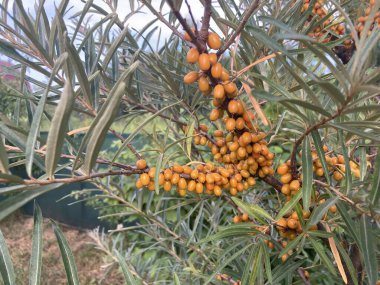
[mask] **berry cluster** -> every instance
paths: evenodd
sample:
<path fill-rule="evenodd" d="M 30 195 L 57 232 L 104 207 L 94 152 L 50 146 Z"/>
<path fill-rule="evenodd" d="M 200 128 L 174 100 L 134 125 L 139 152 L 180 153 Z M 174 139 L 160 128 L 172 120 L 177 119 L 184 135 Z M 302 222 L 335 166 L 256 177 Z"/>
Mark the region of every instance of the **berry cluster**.
<path fill-rule="evenodd" d="M 363 16 L 359 17 L 356 25 L 355 28 L 359 35 L 360 37 L 361 32 L 362 32 L 367 21 L 368 21 L 369 15 L 373 9 L 376 1 L 375 0 L 371 0 L 368 7 L 365 10 L 365 16 Z M 368 31 L 368 35 L 370 35 L 371 34 L 373 29 L 377 26 L 379 29 L 380 27 L 380 11 L 377 11 L 373 20 L 370 24 L 370 30 Z"/>
<path fill-rule="evenodd" d="M 214 107 L 209 116 L 210 121 L 216 121 L 222 118 L 224 129 L 218 129 L 213 132 L 216 141 L 211 141 L 207 138 L 208 126 L 201 124 L 194 132 L 194 145 L 207 145 L 210 149 L 214 159 L 219 165 L 210 162 L 198 165 L 193 168 L 187 166 L 175 165 L 162 171 L 159 176 L 159 183 L 165 191 L 170 191 L 175 185 L 179 194 L 183 197 L 187 192 L 204 193 L 211 195 L 221 196 L 224 190 L 229 190 L 230 194 L 234 196 L 239 192 L 243 191 L 256 184 L 255 176 L 263 177 L 274 174 L 273 165 L 274 154 L 269 151 L 265 138 L 266 134 L 258 131 L 258 127 L 254 125 L 253 121 L 255 117 L 253 113 L 247 110 L 243 102 L 237 98 L 238 94 L 238 89 L 236 85 L 230 78 L 228 73 L 218 61 L 217 53 L 207 52 L 200 54 L 197 48 L 191 48 L 187 54 L 187 61 L 191 64 L 197 64 L 200 70 L 190 72 L 184 76 L 184 81 L 187 85 L 198 81 L 198 89 L 206 96 L 212 94 L 213 98 L 212 103 Z M 146 187 L 150 190 L 154 190 L 154 183 L 155 169 L 151 168 L 147 173 L 142 173 L 136 183 L 137 188 Z M 207 41 L 209 48 L 215 50 L 221 48 L 221 41 L 218 35 L 214 33 L 209 33 Z M 190 40 L 189 35 L 185 33 L 185 39 Z"/>
<path fill-rule="evenodd" d="M 310 33 L 308 35 L 313 38 L 320 39 L 324 42 L 328 42 L 333 39 L 332 34 L 339 35 L 343 35 L 345 32 L 345 28 L 343 24 L 334 24 L 331 17 L 324 21 L 321 25 L 317 27 Z M 315 16 L 321 19 L 325 18 L 327 16 L 328 12 L 324 6 L 324 0 L 318 0 L 314 5 L 312 9 L 312 16 L 311 14 L 308 20 L 310 22 Z M 304 4 L 300 12 L 304 12 L 309 9 L 310 5 L 310 0 L 304 0 Z"/>
<path fill-rule="evenodd" d="M 226 284 L 237 285 L 241 285 L 241 281 L 240 280 L 234 281 L 231 277 L 226 274 L 217 274 L 216 277 L 217 280 L 221 281 Z"/>

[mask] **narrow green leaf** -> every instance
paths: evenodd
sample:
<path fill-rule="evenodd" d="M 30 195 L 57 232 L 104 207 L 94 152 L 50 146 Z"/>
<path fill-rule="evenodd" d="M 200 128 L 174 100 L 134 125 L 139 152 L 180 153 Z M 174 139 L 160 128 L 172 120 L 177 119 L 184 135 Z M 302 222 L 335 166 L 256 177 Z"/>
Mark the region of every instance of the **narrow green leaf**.
<path fill-rule="evenodd" d="M 94 121 L 93 126 L 91 126 L 91 130 L 89 138 L 89 142 L 86 149 L 86 154 L 84 162 L 84 171 L 89 174 L 96 162 L 97 157 L 107 133 L 112 123 L 118 112 L 121 101 L 121 97 L 125 94 L 126 82 L 119 82 L 111 91 L 100 111 L 97 116 L 99 116 L 99 119 Z"/>
<path fill-rule="evenodd" d="M 6 242 L 1 230 L 0 231 L 0 271 L 4 285 L 16 285 L 15 276 L 12 260 L 7 247 Z"/>
<path fill-rule="evenodd" d="M 262 241 L 261 243 L 262 251 L 264 256 L 263 257 L 264 259 L 265 269 L 268 281 L 271 284 L 273 284 L 273 279 L 271 265 L 269 252 L 267 247 Z"/>
<path fill-rule="evenodd" d="M 180 103 L 182 101 L 179 101 L 165 107 L 160 110 L 143 121 L 128 137 L 123 143 L 114 156 L 112 160 L 112 162 L 115 162 L 116 160 L 125 148 L 133 139 L 143 128 L 144 126 L 162 113 L 168 109 Z"/>
<path fill-rule="evenodd" d="M 250 254 L 245 265 L 241 279 L 241 283 L 244 284 L 248 284 L 248 280 L 249 280 L 252 267 L 253 262 L 254 264 L 254 259 L 257 254 L 257 246 L 254 245 L 250 250 L 251 250 Z"/>
<path fill-rule="evenodd" d="M 292 199 L 283 206 L 280 211 L 277 215 L 275 219 L 276 221 L 283 217 L 286 214 L 294 208 L 297 203 L 298 203 L 302 196 L 302 191 L 298 191 L 292 198 Z"/>
<path fill-rule="evenodd" d="M 79 285 L 79 279 L 77 271 L 77 268 L 75 263 L 73 254 L 72 253 L 68 243 L 63 233 L 59 227 L 56 223 L 52 221 L 52 223 L 54 231 L 60 250 L 65 269 L 68 285 Z"/>
<path fill-rule="evenodd" d="M 190 159 L 191 155 L 191 150 L 193 138 L 193 134 L 195 125 L 195 120 L 193 120 L 187 128 L 186 133 L 186 138 L 187 136 L 185 143 L 186 141 L 186 148 L 187 154 Z"/>
<path fill-rule="evenodd" d="M 159 182 L 159 177 L 161 170 L 163 160 L 164 156 L 164 153 L 161 153 L 158 158 L 156 163 L 155 180 L 154 179 L 155 187 L 155 193 L 158 194 L 159 194 L 159 187 L 160 189 Z"/>
<path fill-rule="evenodd" d="M 112 43 L 107 52 L 107 53 L 104 58 L 102 66 L 104 70 L 107 70 L 107 67 L 114 54 L 117 52 L 117 48 L 121 45 L 124 40 L 126 36 L 129 32 L 129 27 L 126 25 L 124 29 L 122 31 L 118 36 Z"/>
<path fill-rule="evenodd" d="M 41 124 L 41 120 L 43 115 L 46 103 L 52 82 L 63 63 L 67 60 L 68 55 L 65 51 L 65 53 L 61 54 L 59 58 L 55 62 L 54 67 L 51 73 L 51 75 L 45 89 L 44 93 L 41 97 L 39 101 L 38 105 L 35 111 L 34 110 L 33 120 L 31 124 L 27 139 L 25 152 L 25 156 L 26 162 L 25 164 L 27 173 L 29 177 L 32 177 L 32 170 L 33 162 L 35 154 L 34 149 Z"/>
<path fill-rule="evenodd" d="M 354 285 L 358 285 L 357 274 L 357 272 L 354 267 L 352 263 L 352 261 L 350 257 L 346 251 L 342 246 L 340 243 L 340 241 L 335 237 L 334 236 L 335 243 L 340 254 L 342 256 L 354 284 Z"/>
<path fill-rule="evenodd" d="M 364 261 L 366 273 L 368 280 L 369 284 L 375 284 L 378 279 L 378 266 L 376 254 L 377 250 L 376 249 L 376 239 L 378 238 L 373 231 L 371 225 L 369 221 L 369 217 L 363 214 L 361 217 L 360 226 L 360 246 Z"/>
<path fill-rule="evenodd" d="M 302 189 L 303 197 L 302 195 L 303 203 L 303 209 L 308 210 L 310 205 L 310 201 L 312 193 L 313 166 L 313 162 L 312 160 L 310 143 L 309 138 L 310 137 L 306 136 L 303 142 L 302 155 L 302 173 L 303 177 L 302 182 Z"/>
<path fill-rule="evenodd" d="M 34 222 L 32 242 L 32 251 L 30 261 L 29 281 L 29 285 L 39 285 L 41 282 L 42 256 L 42 251 L 43 241 L 42 236 L 43 228 L 43 220 L 41 210 L 38 204 L 34 203 Z"/>
<path fill-rule="evenodd" d="M 267 250 L 260 246 L 252 264 L 252 268 L 248 284 L 256 284 L 256 280 L 258 276 L 260 266 L 262 266 L 262 259 L 263 251 L 266 250 Z"/>
<path fill-rule="evenodd" d="M 51 184 L 43 186 L 39 186 L 35 188 L 31 188 L 13 195 L 0 202 L 0 221 L 30 201 L 42 194 L 57 188 L 64 184 L 58 183 L 60 184 Z"/>
<path fill-rule="evenodd" d="M 247 224 L 236 224 L 223 228 L 216 233 L 216 234 L 208 236 L 205 238 L 199 241 L 200 245 L 202 243 L 219 240 L 224 238 L 231 237 L 250 237 L 254 234 L 259 233 L 259 231 L 255 229 L 256 228 L 251 225 Z"/>
<path fill-rule="evenodd" d="M 320 258 L 322 262 L 333 275 L 336 276 L 337 274 L 336 270 L 332 262 L 331 261 L 331 257 L 329 257 L 326 253 L 327 250 L 317 241 L 314 238 L 310 237 L 308 239 L 317 253 Z"/>
<path fill-rule="evenodd" d="M 250 216 L 253 217 L 258 220 L 265 224 L 266 223 L 262 218 L 262 217 L 271 221 L 274 221 L 274 219 L 263 209 L 257 205 L 251 204 L 249 204 L 235 197 L 231 197 L 231 198 L 237 206 Z"/>
<path fill-rule="evenodd" d="M 377 203 L 380 197 L 380 144 L 377 149 L 377 154 L 375 160 L 374 173 L 372 181 L 372 185 L 370 195 L 370 200 L 372 204 L 373 205 L 377 205 Z"/>
<path fill-rule="evenodd" d="M 75 99 L 73 91 L 70 80 L 66 80 L 60 100 L 60 101 L 55 111 L 48 134 L 46 152 L 45 160 L 46 168 L 46 172 L 50 178 L 52 178 L 60 158 L 66 132 L 68 128 L 68 124 L 70 117 L 71 112 L 73 108 Z"/>
<path fill-rule="evenodd" d="M 308 228 L 312 225 L 317 224 L 327 212 L 331 206 L 332 206 L 337 202 L 338 198 L 338 197 L 327 199 L 326 202 L 320 205 L 316 208 L 314 209 L 306 226 L 306 228 Z"/>
<path fill-rule="evenodd" d="M 176 272 L 173 273 L 174 281 L 175 285 L 181 285 L 180 279 L 179 278 Z"/>
<path fill-rule="evenodd" d="M 9 172 L 9 168 L 8 157 L 3 141 L 2 137 L 0 135 L 0 173 L 4 173 L 8 174 Z"/>
<path fill-rule="evenodd" d="M 311 132 L 311 133 L 314 143 L 318 156 L 321 162 L 324 173 L 324 175 L 329 185 L 330 183 L 331 185 L 331 178 L 330 178 L 328 166 L 325 157 L 325 153 L 324 153 L 322 141 L 319 133 L 318 130 L 315 130 Z"/>
<path fill-rule="evenodd" d="M 342 130 L 338 130 L 338 139 L 342 149 L 342 153 L 345 161 L 345 185 L 346 190 L 345 194 L 347 195 L 350 193 L 352 186 L 352 177 L 350 163 L 349 164 L 350 160 L 348 153 L 343 137 L 343 132 Z"/>
<path fill-rule="evenodd" d="M 121 255 L 119 251 L 116 250 L 115 253 L 116 256 L 119 264 L 122 270 L 126 284 L 127 285 L 135 285 L 137 284 L 137 280 L 134 277 L 132 273 L 128 267 L 128 265 L 125 260 L 123 256 Z"/>

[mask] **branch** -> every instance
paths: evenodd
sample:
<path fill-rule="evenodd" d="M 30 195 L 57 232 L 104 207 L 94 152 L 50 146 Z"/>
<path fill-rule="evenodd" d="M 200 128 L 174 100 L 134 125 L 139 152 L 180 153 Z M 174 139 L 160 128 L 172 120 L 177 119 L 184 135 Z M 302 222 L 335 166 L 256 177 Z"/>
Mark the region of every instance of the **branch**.
<path fill-rule="evenodd" d="M 48 180 L 30 179 L 25 179 L 19 182 L 17 182 L 18 184 L 29 185 L 41 185 L 39 186 L 46 185 L 60 183 L 66 184 L 79 182 L 88 180 L 96 178 L 103 178 L 108 176 L 112 176 L 123 175 L 129 176 L 133 174 L 139 174 L 145 172 L 145 171 L 134 168 L 130 170 L 128 170 L 110 171 L 106 172 L 90 174 L 90 175 L 77 176 L 69 178 L 52 179 Z M 0 183 L 10 183 L 10 181 L 6 179 L 0 179 Z"/>
<path fill-rule="evenodd" d="M 217 55 L 218 57 L 224 53 L 234 41 L 235 39 L 240 33 L 245 26 L 248 20 L 259 5 L 259 0 L 256 0 L 252 2 L 250 7 L 246 11 L 244 16 L 236 30 L 223 46 L 221 47 L 217 53 Z"/>
<path fill-rule="evenodd" d="M 167 0 L 167 2 L 169 5 L 173 13 L 180 23 L 185 31 L 187 32 L 192 40 L 193 44 L 195 44 L 195 45 L 200 53 L 204 52 L 207 50 L 206 43 L 205 41 L 200 41 L 196 36 L 180 13 L 176 8 L 173 3 L 172 0 Z"/>
<path fill-rule="evenodd" d="M 211 0 L 205 0 L 204 9 L 204 14 L 202 20 L 202 24 L 200 32 L 200 36 L 201 40 L 205 43 L 207 42 L 208 35 L 210 24 L 210 19 L 212 14 L 211 9 Z"/>
<path fill-rule="evenodd" d="M 260 179 L 262 180 L 273 187 L 276 191 L 280 192 L 283 185 L 282 183 L 273 176 L 266 176 L 263 178 Z"/>

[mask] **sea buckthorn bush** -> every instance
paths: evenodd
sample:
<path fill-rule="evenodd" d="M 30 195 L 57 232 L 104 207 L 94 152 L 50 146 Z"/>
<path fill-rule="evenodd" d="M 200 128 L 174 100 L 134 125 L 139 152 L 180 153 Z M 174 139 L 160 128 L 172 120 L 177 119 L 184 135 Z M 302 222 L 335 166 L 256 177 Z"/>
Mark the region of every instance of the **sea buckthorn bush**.
<path fill-rule="evenodd" d="M 107 1 L 103 6 L 93 1 L 87 1 L 81 13 L 72 15 L 74 25 L 68 25 L 62 15 L 69 11 L 66 2 L 62 2 L 52 23 L 43 19 L 44 3 L 39 5 L 36 16 L 15 13 L 24 21 L 8 22 L 5 18 L 0 30 L 1 50 L 23 70 L 21 80 L 33 85 L 31 93 L 1 81 L 0 92 L 15 99 L 15 113 L 2 114 L 0 125 L 0 181 L 4 186 L 2 192 L 15 194 L 0 204 L 4 216 L 16 207 L 10 202 L 20 200 L 19 205 L 64 184 L 90 181 L 95 188 L 74 193 L 99 208 L 103 218 L 118 224 L 106 237 L 97 239 L 98 245 L 113 262 L 119 263 L 129 284 L 378 284 L 378 253 L 380 179 L 379 84 L 380 1 L 258 1 L 200 1 L 199 7 L 189 1 L 164 1 L 158 6 L 154 1 L 140 0 L 129 2 L 130 12 L 124 20 L 118 16 L 118 1 Z M 155 19 L 137 32 L 128 26 L 142 11 Z M 20 164 L 25 167 L 27 177 L 16 177 L 11 170 Z M 46 140 L 41 138 L 39 127 L 48 125 Z M 33 79 L 25 70 L 39 73 L 43 78 Z M 26 114 L 28 118 L 19 125 L 18 114 Z M 35 177 L 35 167 L 44 172 L 43 176 Z M 160 29 L 166 29 L 169 34 L 164 40 Z M 101 19 L 96 23 L 89 21 L 95 15 Z M 19 0 L 15 5 L 23 11 Z"/>

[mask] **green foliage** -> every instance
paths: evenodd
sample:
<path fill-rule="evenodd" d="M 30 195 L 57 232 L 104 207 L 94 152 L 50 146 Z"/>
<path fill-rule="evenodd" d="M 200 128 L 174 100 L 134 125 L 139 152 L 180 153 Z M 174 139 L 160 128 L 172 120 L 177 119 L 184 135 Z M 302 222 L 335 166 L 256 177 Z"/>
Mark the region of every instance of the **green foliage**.
<path fill-rule="evenodd" d="M 163 191 L 158 184 L 159 171 L 176 163 L 194 165 L 212 160 L 208 147 L 192 145 L 193 130 L 207 122 L 211 108 L 210 97 L 205 96 L 193 85 L 184 85 L 182 77 L 193 68 L 185 60 L 188 47 L 178 36 L 178 20 L 173 12 L 160 14 L 168 8 L 164 1 L 157 7 L 149 1 L 128 1 L 130 11 L 123 22 L 117 13 L 118 0 L 99 6 L 97 1 L 87 1 L 81 11 L 66 19 L 72 1 L 62 0 L 52 20 L 48 17 L 43 0 L 38 2 L 35 13 L 26 12 L 21 1 L 17 0 L 12 9 L 5 0 L 1 5 L 0 28 L 0 52 L 10 59 L 21 84 L 12 86 L 4 80 L 0 81 L 0 109 L 0 183 L 4 183 L 0 193 L 13 195 L 0 202 L 0 219 L 39 195 L 57 188 L 62 184 L 90 179 L 99 194 L 89 195 L 95 189 L 87 189 L 78 194 L 90 204 L 100 208 L 103 217 L 121 225 L 100 243 L 103 251 L 119 264 L 128 284 L 223 284 L 216 278 L 225 273 L 231 281 L 242 280 L 242 284 L 302 284 L 304 269 L 311 273 L 310 284 L 342 284 L 341 266 L 352 284 L 375 284 L 379 277 L 377 271 L 379 223 L 380 169 L 379 95 L 380 69 L 374 58 L 379 55 L 380 30 L 365 25 L 359 38 L 353 23 L 364 8 L 356 1 L 327 1 L 326 6 L 335 23 L 345 22 L 348 34 L 326 43 L 306 36 L 326 19 L 311 19 L 312 7 L 301 13 L 303 1 L 261 1 L 237 39 L 220 61 L 236 79 L 238 85 L 246 84 L 252 90 L 251 95 L 241 90 L 239 97 L 250 111 L 255 109 L 250 96 L 259 102 L 269 122 L 265 126 L 257 115 L 255 126 L 266 132 L 270 148 L 276 155 L 274 168 L 294 155 L 299 163 L 296 168 L 302 175 L 303 188 L 288 201 L 276 190 L 262 180 L 236 198 L 189 194 L 185 197 Z M 220 1 L 212 6 L 212 26 L 227 40 L 242 22 L 243 14 L 255 1 Z M 30 284 L 38 284 L 41 267 L 41 214 L 37 206 L 35 214 Z M 284 246 L 275 227 L 277 221 L 293 211 L 297 212 L 303 232 Z M 136 190 L 136 160 L 143 156 L 149 167 L 155 167 L 155 192 Z M 58 226 L 54 225 L 69 284 L 78 284 L 75 264 L 67 243 Z M 329 150 L 345 158 L 345 175 L 341 183 L 331 178 L 323 146 L 328 144 Z M 4 239 L 0 232 L 0 272 L 5 284 L 14 284 L 14 274 Z M 344 65 L 333 51 L 349 38 L 352 31 L 356 49 L 349 63 Z M 128 20 L 139 15 L 140 10 L 152 12 L 157 17 L 138 32 L 128 28 Z M 156 20 L 165 21 L 174 31 L 164 42 Z M 233 214 L 248 213 L 251 222 L 231 224 Z M 23 179 L 11 174 L 16 166 L 25 166 L 29 177 Z M 324 172 L 320 178 L 313 174 L 313 163 L 318 157 Z M 330 245 L 332 239 L 344 264 L 339 264 Z M 358 178 L 350 169 L 350 162 L 359 165 L 361 171 Z M 104 142 L 107 134 L 113 134 L 116 140 L 111 146 Z M 310 218 L 303 218 L 301 205 L 312 212 Z M 220 120 L 210 125 L 210 132 L 223 126 Z M 244 68 L 269 55 L 273 55 L 269 60 Z M 177 8 L 187 8 L 186 1 L 177 1 Z M 328 211 L 335 203 L 339 209 L 337 214 Z M 47 140 L 41 136 L 41 130 L 49 130 Z M 317 193 L 326 202 L 319 205 L 316 199 Z M 72 175 L 62 176 L 63 169 L 72 171 Z M 44 174 L 36 175 L 35 167 Z M 327 232 L 325 225 L 333 229 Z M 266 246 L 271 241 L 273 248 Z"/>

